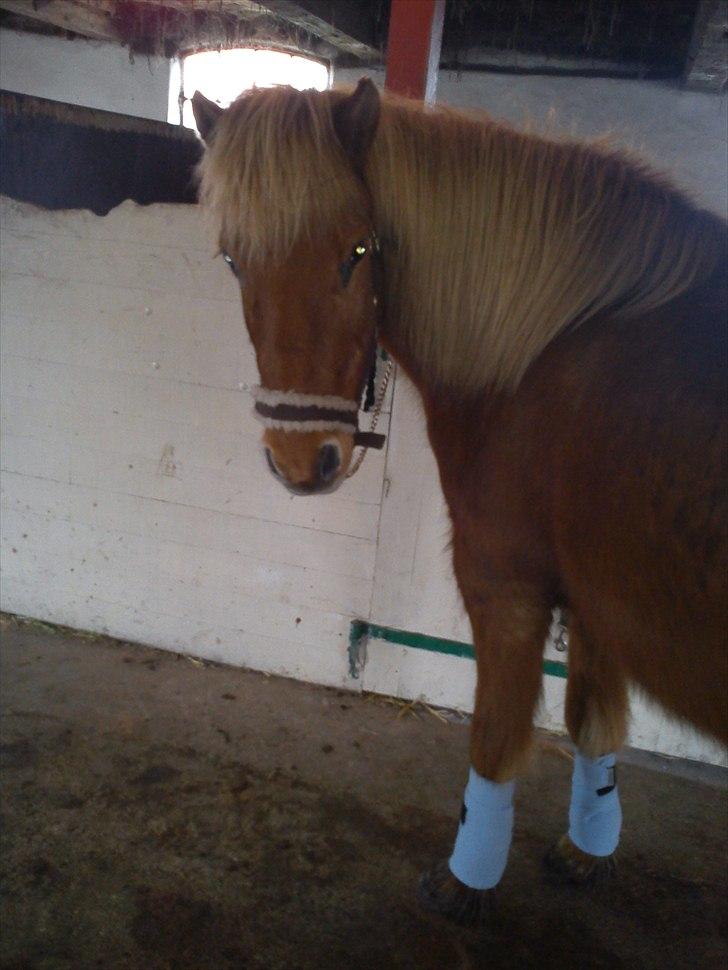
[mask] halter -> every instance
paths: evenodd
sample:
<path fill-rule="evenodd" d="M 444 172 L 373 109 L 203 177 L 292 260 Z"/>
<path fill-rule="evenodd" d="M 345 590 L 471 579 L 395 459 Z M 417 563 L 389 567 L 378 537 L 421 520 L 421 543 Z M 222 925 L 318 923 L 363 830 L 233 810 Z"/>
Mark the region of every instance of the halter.
<path fill-rule="evenodd" d="M 375 399 L 370 431 L 361 431 L 358 427 L 359 403 L 334 395 L 316 395 L 293 391 L 283 392 L 270 390 L 260 386 L 253 389 L 255 416 L 265 427 L 288 432 L 317 432 L 338 431 L 353 434 L 354 445 L 381 450 L 387 437 L 374 431 L 379 417 L 392 367 L 390 359 Z"/>
<path fill-rule="evenodd" d="M 292 391 L 281 391 L 260 387 L 253 388 L 254 409 L 257 419 L 267 428 L 289 432 L 318 432 L 337 431 L 352 434 L 355 446 L 360 446 L 364 449 L 353 465 L 347 477 L 351 477 L 360 467 L 367 449 L 382 449 L 387 436 L 375 432 L 393 365 L 389 359 L 374 402 L 370 431 L 360 431 L 358 427 L 358 416 L 360 401 L 366 389 L 367 379 L 357 401 L 333 395 L 319 395 Z M 370 243 L 372 255 L 379 258 L 380 248 L 375 232 L 371 232 L 366 242 Z M 377 354 L 376 328 L 372 349 L 371 372 L 375 373 Z"/>

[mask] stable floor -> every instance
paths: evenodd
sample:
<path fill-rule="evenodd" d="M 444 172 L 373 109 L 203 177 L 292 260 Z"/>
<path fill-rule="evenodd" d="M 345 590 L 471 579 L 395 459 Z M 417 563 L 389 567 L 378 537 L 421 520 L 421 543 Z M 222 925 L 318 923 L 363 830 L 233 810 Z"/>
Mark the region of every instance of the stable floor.
<path fill-rule="evenodd" d="M 420 911 L 414 893 L 420 871 L 450 850 L 467 769 L 467 726 L 442 721 L 429 711 L 199 662 L 129 644 L 67 635 L 5 619 L 2 633 L 2 875 L 1 970 L 227 970 L 355 970 L 491 968 L 724 968 L 728 962 L 726 903 L 727 796 L 720 777 L 691 778 L 628 763 L 621 768 L 620 782 L 625 820 L 618 875 L 608 886 L 586 891 L 551 884 L 542 871 L 541 857 L 566 826 L 570 768 L 569 754 L 548 739 L 539 745 L 531 772 L 519 783 L 515 839 L 492 924 L 481 932 L 460 930 Z"/>

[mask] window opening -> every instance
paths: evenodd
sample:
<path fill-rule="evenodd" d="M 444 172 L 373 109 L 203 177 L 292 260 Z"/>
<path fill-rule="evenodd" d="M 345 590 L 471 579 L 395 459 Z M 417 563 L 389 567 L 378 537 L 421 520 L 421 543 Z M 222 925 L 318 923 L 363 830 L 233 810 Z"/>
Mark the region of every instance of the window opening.
<path fill-rule="evenodd" d="M 329 68 L 321 62 L 305 56 L 267 49 L 235 49 L 194 53 L 173 61 L 171 73 L 168 118 L 170 123 L 183 125 L 196 130 L 190 100 L 196 89 L 225 109 L 242 91 L 256 87 L 266 87 L 285 84 L 301 90 L 308 89 L 325 90 L 330 84 Z"/>

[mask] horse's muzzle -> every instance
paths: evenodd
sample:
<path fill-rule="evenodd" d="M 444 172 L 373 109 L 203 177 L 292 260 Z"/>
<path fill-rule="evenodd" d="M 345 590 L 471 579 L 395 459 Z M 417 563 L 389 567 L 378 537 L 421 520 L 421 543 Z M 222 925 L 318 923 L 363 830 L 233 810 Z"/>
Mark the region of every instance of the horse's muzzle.
<path fill-rule="evenodd" d="M 291 483 L 276 464 L 270 448 L 266 447 L 265 452 L 266 460 L 270 470 L 276 479 L 294 494 L 301 495 L 320 494 L 334 491 L 341 482 L 336 478 L 341 466 L 341 451 L 337 444 L 329 442 L 322 445 L 319 450 L 312 477 L 307 481 Z"/>

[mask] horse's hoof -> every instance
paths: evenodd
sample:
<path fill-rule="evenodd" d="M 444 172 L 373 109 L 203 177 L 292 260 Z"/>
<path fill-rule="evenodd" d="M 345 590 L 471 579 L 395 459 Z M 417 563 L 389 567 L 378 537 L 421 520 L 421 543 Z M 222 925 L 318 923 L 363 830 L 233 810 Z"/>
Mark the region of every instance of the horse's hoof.
<path fill-rule="evenodd" d="M 483 924 L 492 910 L 494 902 L 494 889 L 476 890 L 465 885 L 456 878 L 450 870 L 447 860 L 442 860 L 422 876 L 418 889 L 418 897 L 422 906 L 429 911 L 440 915 L 461 926 L 478 926 Z"/>
<path fill-rule="evenodd" d="M 606 882 L 612 875 L 616 868 L 615 856 L 598 857 L 584 852 L 573 843 L 566 833 L 549 850 L 544 859 L 545 866 L 551 875 L 573 885 L 600 884 Z"/>

